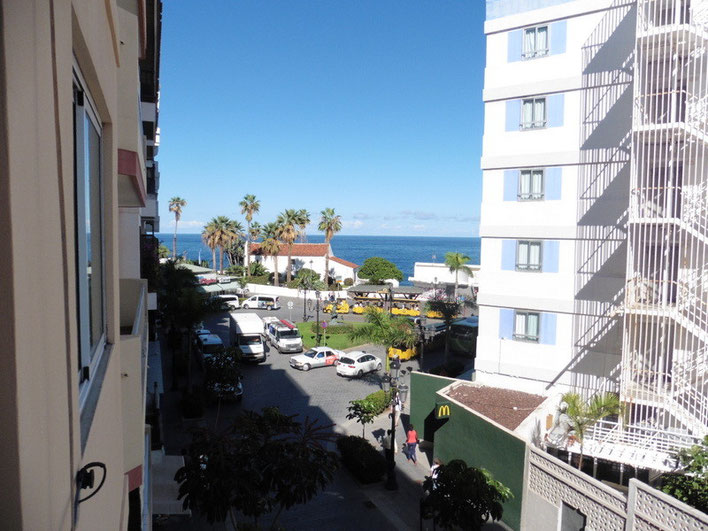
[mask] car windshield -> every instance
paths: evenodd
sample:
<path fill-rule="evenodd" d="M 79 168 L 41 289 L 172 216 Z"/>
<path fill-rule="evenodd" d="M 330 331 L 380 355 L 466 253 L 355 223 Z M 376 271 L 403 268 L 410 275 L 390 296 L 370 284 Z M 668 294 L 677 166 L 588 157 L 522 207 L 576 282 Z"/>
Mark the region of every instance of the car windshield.
<path fill-rule="evenodd" d="M 340 359 L 340 363 L 347 364 L 353 364 L 355 363 L 353 359 L 345 357 L 344 357 Z"/>
<path fill-rule="evenodd" d="M 313 358 L 316 356 L 317 352 L 318 351 L 312 350 L 310 350 L 306 352 L 302 355 L 309 357 L 309 358 Z"/>
<path fill-rule="evenodd" d="M 287 330 L 282 330 L 278 332 L 279 337 L 282 338 L 296 338 L 300 337 L 299 330 L 289 329 Z"/>
<path fill-rule="evenodd" d="M 242 345 L 247 345 L 260 344 L 261 340 L 260 336 L 256 335 L 252 335 L 254 336 L 240 336 L 239 340 L 239 344 Z"/>

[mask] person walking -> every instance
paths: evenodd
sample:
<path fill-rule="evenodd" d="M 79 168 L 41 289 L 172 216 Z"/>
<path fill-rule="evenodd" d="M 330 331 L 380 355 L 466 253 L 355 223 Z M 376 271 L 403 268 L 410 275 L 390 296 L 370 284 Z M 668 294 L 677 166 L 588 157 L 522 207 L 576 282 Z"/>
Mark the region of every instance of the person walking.
<path fill-rule="evenodd" d="M 398 427 L 401 415 L 402 409 L 402 404 L 398 393 L 396 393 L 395 398 L 392 405 L 392 413 L 394 416 L 394 423 L 396 427 Z"/>
<path fill-rule="evenodd" d="M 405 453 L 408 461 L 413 461 L 414 465 L 417 463 L 416 450 L 416 446 L 418 445 L 419 441 L 416 430 L 411 424 L 407 433 L 406 446 L 406 451 Z"/>
<path fill-rule="evenodd" d="M 432 488 L 435 489 L 437 485 L 436 484 L 437 479 L 439 474 L 439 470 L 442 463 L 440 459 L 436 457 L 433 461 L 433 465 L 431 466 L 430 473 L 430 477 L 432 480 Z"/>

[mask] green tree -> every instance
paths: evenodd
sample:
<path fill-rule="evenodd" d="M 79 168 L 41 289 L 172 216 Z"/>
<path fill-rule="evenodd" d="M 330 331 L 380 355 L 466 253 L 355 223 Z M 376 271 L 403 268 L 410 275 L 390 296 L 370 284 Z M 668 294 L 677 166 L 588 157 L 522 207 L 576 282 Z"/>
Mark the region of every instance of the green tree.
<path fill-rule="evenodd" d="M 424 489 L 431 494 L 424 501 L 424 514 L 434 519 L 435 524 L 447 529 L 460 529 L 474 531 L 480 530 L 490 518 L 494 521 L 500 520 L 503 514 L 503 503 L 512 497 L 511 490 L 498 481 L 494 480 L 491 474 L 486 470 L 467 466 L 463 460 L 457 459 L 439 467 L 437 476 L 434 480 L 428 476 L 424 483 Z"/>
<path fill-rule="evenodd" d="M 301 209 L 296 212 L 298 230 L 298 234 L 302 242 L 306 242 L 306 227 L 310 224 L 311 220 L 311 216 L 309 212 L 305 209 Z"/>
<path fill-rule="evenodd" d="M 376 405 L 372 401 L 365 399 L 350 401 L 350 404 L 347 409 L 348 409 L 347 420 L 356 419 L 357 422 L 362 424 L 362 437 L 365 438 L 365 428 L 366 424 L 372 423 L 375 419 L 378 413 Z"/>
<path fill-rule="evenodd" d="M 399 281 L 403 279 L 403 274 L 392 262 L 380 257 L 371 257 L 366 260 L 359 270 L 358 277 L 366 279 L 373 284 L 382 284 L 385 279 L 394 279 Z"/>
<path fill-rule="evenodd" d="M 272 256 L 274 261 L 274 285 L 279 286 L 278 258 L 281 248 L 281 242 L 279 238 L 281 230 L 277 222 L 272 222 L 267 224 L 263 228 L 263 235 L 264 239 L 261 245 L 261 250 L 265 256 Z"/>
<path fill-rule="evenodd" d="M 158 250 L 158 254 L 159 258 L 169 258 L 169 257 L 171 253 L 168 247 L 162 243 L 160 243 L 159 246 Z"/>
<path fill-rule="evenodd" d="M 170 198 L 169 205 L 169 211 L 174 213 L 175 217 L 175 224 L 173 240 L 173 259 L 177 259 L 177 230 L 178 222 L 180 221 L 183 208 L 187 205 L 187 201 L 178 196 Z"/>
<path fill-rule="evenodd" d="M 279 232 L 278 236 L 288 247 L 288 256 L 286 274 L 286 282 L 289 283 L 292 279 L 292 246 L 298 234 L 298 229 L 301 219 L 299 212 L 293 209 L 287 209 L 279 215 L 276 221 L 279 228 Z"/>
<path fill-rule="evenodd" d="M 367 308 L 365 311 L 366 324 L 360 327 L 354 327 L 348 334 L 349 338 L 352 340 L 372 343 L 386 347 L 386 371 L 389 372 L 389 365 L 388 348 L 393 347 L 408 349 L 415 346 L 417 342 L 417 336 L 412 322 L 404 317 L 396 317 L 387 312 L 378 311 L 373 308 Z"/>
<path fill-rule="evenodd" d="M 565 412 L 569 427 L 568 432 L 576 438 L 580 445 L 580 451 L 578 467 L 581 471 L 583 462 L 583 453 L 585 437 L 589 429 L 600 420 L 609 416 L 619 415 L 622 410 L 621 404 L 617 395 L 612 393 L 604 393 L 595 395 L 588 401 L 583 400 L 579 394 L 572 392 L 568 392 L 563 395 L 561 399 L 561 404 L 565 404 Z"/>
<path fill-rule="evenodd" d="M 462 304 L 455 300 L 437 296 L 434 298 L 429 300 L 425 305 L 425 310 L 428 311 L 440 313 L 445 325 L 445 342 L 444 361 L 446 365 L 449 360 L 449 336 L 451 325 L 460 314 L 462 310 Z"/>
<path fill-rule="evenodd" d="M 691 506 L 703 512 L 708 514 L 708 436 L 705 436 L 700 444 L 687 449 L 683 449 L 678 452 L 678 471 L 662 476 L 662 491 Z"/>
<path fill-rule="evenodd" d="M 447 252 L 445 255 L 445 263 L 448 267 L 450 272 L 455 273 L 455 285 L 454 292 L 455 298 L 457 298 L 458 290 L 458 279 L 460 270 L 471 274 L 471 268 L 466 264 L 470 261 L 470 257 L 462 253 L 454 252 Z"/>
<path fill-rule="evenodd" d="M 250 242 L 252 241 L 251 230 L 251 224 L 254 214 L 258 212 L 260 208 L 260 201 L 256 199 L 256 196 L 252 194 L 247 194 L 239 203 L 241 210 L 241 214 L 245 214 L 245 218 L 247 223 L 246 240 L 245 264 L 247 271 L 249 267 Z"/>
<path fill-rule="evenodd" d="M 240 223 L 225 216 L 216 216 L 210 223 L 213 227 L 213 237 L 219 251 L 219 266 L 218 271 L 223 271 L 223 256 L 226 248 L 239 238 L 243 233 L 243 228 Z"/>
<path fill-rule="evenodd" d="M 179 499 L 183 499 L 183 506 L 204 515 L 210 523 L 223 522 L 230 517 L 233 529 L 238 528 L 233 511 L 238 511 L 257 522 L 259 518 L 275 509 L 277 510 L 271 528 L 275 528 L 281 512 L 297 504 L 305 504 L 330 482 L 338 465 L 337 453 L 325 449 L 334 439 L 330 425 L 322 426 L 308 418 L 302 423 L 295 420 L 295 416 L 284 415 L 276 408 L 266 408 L 260 413 L 246 411 L 237 417 L 227 429 L 218 433 L 204 429 L 195 431 L 187 452 L 188 458 L 184 466 L 177 471 L 175 479 L 179 484 Z"/>
<path fill-rule="evenodd" d="M 230 347 L 223 350 L 211 354 L 205 361 L 205 371 L 204 384 L 205 390 L 212 398 L 216 398 L 219 405 L 215 422 L 215 428 L 218 424 L 218 414 L 223 396 L 236 388 L 241 379 L 240 362 L 240 350 L 234 347 Z"/>
<path fill-rule="evenodd" d="M 327 208 L 321 211 L 321 216 L 318 227 L 319 231 L 324 232 L 325 236 L 325 243 L 328 245 L 325 260 L 325 278 L 323 279 L 328 286 L 330 284 L 329 271 L 329 260 L 330 258 L 329 245 L 334 235 L 342 230 L 342 225 L 341 216 L 337 215 L 333 208 Z"/>
<path fill-rule="evenodd" d="M 256 222 L 252 222 L 249 229 L 248 228 L 249 240 L 253 242 L 257 241 L 261 237 L 263 228 L 260 223 Z"/>
<path fill-rule="evenodd" d="M 217 231 L 217 226 L 214 217 L 208 224 L 204 226 L 201 236 L 203 243 L 211 250 L 212 254 L 212 268 L 215 272 L 217 268 L 216 255 L 216 250 L 218 246 Z"/>

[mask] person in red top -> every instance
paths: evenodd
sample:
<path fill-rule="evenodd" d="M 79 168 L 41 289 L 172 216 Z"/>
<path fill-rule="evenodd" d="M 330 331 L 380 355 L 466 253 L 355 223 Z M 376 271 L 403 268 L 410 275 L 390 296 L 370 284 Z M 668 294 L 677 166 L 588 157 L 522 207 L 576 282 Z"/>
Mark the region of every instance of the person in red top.
<path fill-rule="evenodd" d="M 416 454 L 416 447 L 419 442 L 418 437 L 413 425 L 410 425 L 409 429 L 407 433 L 406 446 L 406 453 L 407 460 L 411 461 L 412 460 L 415 465 L 417 461 Z"/>

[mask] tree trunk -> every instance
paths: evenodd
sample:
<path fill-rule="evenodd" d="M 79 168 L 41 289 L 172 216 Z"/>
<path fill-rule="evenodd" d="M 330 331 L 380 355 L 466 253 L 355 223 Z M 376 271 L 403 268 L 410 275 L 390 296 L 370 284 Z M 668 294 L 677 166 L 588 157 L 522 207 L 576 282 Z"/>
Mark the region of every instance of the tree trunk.
<path fill-rule="evenodd" d="M 250 232 L 250 222 L 248 222 L 247 225 L 247 232 L 246 239 L 244 247 L 244 256 L 246 271 L 248 271 L 249 265 L 249 254 Z"/>
<path fill-rule="evenodd" d="M 329 281 L 329 252 L 328 252 L 325 258 L 325 272 L 323 280 L 324 280 L 325 284 L 326 284 L 328 288 L 330 284 Z"/>
<path fill-rule="evenodd" d="M 583 457 L 584 445 L 582 441 L 581 440 L 580 446 L 580 450 L 578 466 L 578 470 L 582 472 Z"/>
<path fill-rule="evenodd" d="M 287 283 L 291 282 L 292 278 L 292 266 L 291 262 L 292 250 L 292 243 L 290 243 L 288 247 L 288 257 L 286 275 L 286 281 Z"/>
<path fill-rule="evenodd" d="M 212 268 L 215 272 L 217 267 L 216 256 L 216 248 L 212 248 Z"/>
<path fill-rule="evenodd" d="M 177 252 L 177 227 L 178 221 L 176 217 L 175 218 L 175 226 L 173 238 L 173 259 L 176 260 Z"/>
<path fill-rule="evenodd" d="M 219 247 L 219 271 L 217 272 L 221 273 L 223 270 L 223 257 L 224 251 L 223 247 Z"/>
<path fill-rule="evenodd" d="M 279 276 L 278 269 L 277 254 L 273 255 L 274 261 L 274 286 L 278 287 L 279 285 Z"/>
<path fill-rule="evenodd" d="M 458 278 L 459 270 L 456 270 L 455 273 L 455 284 L 454 293 L 455 301 L 457 301 L 458 291 Z"/>

